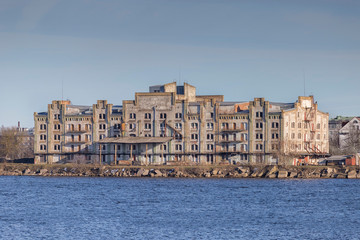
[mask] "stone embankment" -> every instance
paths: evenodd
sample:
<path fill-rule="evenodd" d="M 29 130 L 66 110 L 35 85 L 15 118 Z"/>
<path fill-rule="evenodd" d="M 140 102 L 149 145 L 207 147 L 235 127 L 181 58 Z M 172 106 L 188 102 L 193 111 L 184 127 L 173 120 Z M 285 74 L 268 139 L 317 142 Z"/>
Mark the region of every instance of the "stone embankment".
<path fill-rule="evenodd" d="M 169 167 L 163 166 L 131 167 L 109 166 L 83 165 L 42 165 L 20 164 L 2 164 L 0 167 L 0 175 L 13 176 L 62 176 L 85 177 L 146 177 L 179 178 L 283 178 L 351 178 L 360 178 L 360 170 L 359 166 L 354 166 L 350 167 L 344 166 L 301 166 L 297 167 L 293 166 L 228 166 L 189 166 Z"/>

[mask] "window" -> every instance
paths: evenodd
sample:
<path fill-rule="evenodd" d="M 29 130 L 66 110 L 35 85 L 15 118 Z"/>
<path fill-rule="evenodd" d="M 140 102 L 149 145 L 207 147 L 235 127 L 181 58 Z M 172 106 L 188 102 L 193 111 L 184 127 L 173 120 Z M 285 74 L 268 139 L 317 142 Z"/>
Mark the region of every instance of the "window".
<path fill-rule="evenodd" d="M 198 145 L 196 144 L 192 144 L 191 147 L 192 152 L 193 151 L 197 151 L 198 149 Z"/>
<path fill-rule="evenodd" d="M 40 145 L 40 150 L 46 150 L 46 145 L 42 145 L 44 144 Z"/>
<path fill-rule="evenodd" d="M 175 118 L 180 119 L 182 118 L 182 113 L 176 113 L 175 116 Z"/>
<path fill-rule="evenodd" d="M 211 119 L 212 118 L 214 117 L 214 113 L 211 112 L 210 115 Z"/>
<path fill-rule="evenodd" d="M 222 123 L 222 129 L 227 129 L 225 130 L 229 129 L 229 123 Z"/>
<path fill-rule="evenodd" d="M 243 151 L 247 151 L 247 147 L 248 149 L 247 144 L 243 144 L 242 147 Z"/>
<path fill-rule="evenodd" d="M 291 124 L 291 128 L 295 128 L 295 122 L 292 122 Z"/>
<path fill-rule="evenodd" d="M 261 122 L 256 122 L 256 128 L 262 129 L 263 127 L 263 123 Z"/>
<path fill-rule="evenodd" d="M 180 134 L 176 133 L 175 134 L 175 139 L 177 140 L 181 140 L 182 138 L 182 136 Z"/>
<path fill-rule="evenodd" d="M 191 134 L 191 139 L 193 140 L 197 140 L 198 138 L 198 134 Z"/>
<path fill-rule="evenodd" d="M 145 119 L 151 119 L 151 113 L 145 113 Z"/>
<path fill-rule="evenodd" d="M 54 135 L 54 140 L 60 140 L 60 135 Z"/>
<path fill-rule="evenodd" d="M 55 124 L 54 126 L 54 130 L 60 130 L 60 124 Z"/>
<path fill-rule="evenodd" d="M 106 114 L 101 113 L 100 115 L 99 113 L 99 119 L 105 119 L 106 118 Z"/>
<path fill-rule="evenodd" d="M 256 144 L 256 150 L 262 150 L 263 145 L 261 144 Z"/>
<path fill-rule="evenodd" d="M 167 114 L 165 113 L 160 113 L 160 119 L 166 119 L 167 118 Z"/>
<path fill-rule="evenodd" d="M 151 134 L 146 134 L 143 136 L 147 137 L 151 137 Z"/>
<path fill-rule="evenodd" d="M 279 149 L 279 145 L 277 144 L 272 144 L 272 150 L 278 150 Z"/>
<path fill-rule="evenodd" d="M 317 134 L 317 140 L 320 140 L 320 134 Z"/>
<path fill-rule="evenodd" d="M 103 134 L 100 135 L 100 140 L 105 138 L 105 135 Z"/>
<path fill-rule="evenodd" d="M 278 139 L 279 134 L 275 133 L 272 134 L 272 139 Z"/>
<path fill-rule="evenodd" d="M 263 112 L 256 112 L 256 117 L 258 118 L 262 118 L 263 116 Z"/>
<path fill-rule="evenodd" d="M 60 145 L 54 145 L 54 150 L 60 150 Z"/>
<path fill-rule="evenodd" d="M 136 114 L 134 113 L 130 113 L 129 116 L 130 119 L 136 119 Z"/>
<path fill-rule="evenodd" d="M 86 137 L 86 141 L 91 141 L 91 135 L 87 134 Z"/>
<path fill-rule="evenodd" d="M 46 140 L 46 135 L 42 134 L 41 136 L 40 134 L 40 140 Z"/>
<path fill-rule="evenodd" d="M 214 145 L 212 144 L 207 144 L 207 150 L 213 150 Z"/>
<path fill-rule="evenodd" d="M 191 128 L 194 129 L 198 129 L 198 123 L 191 123 Z"/>
<path fill-rule="evenodd" d="M 302 135 L 301 133 L 298 133 L 298 139 L 301 139 Z"/>
<path fill-rule="evenodd" d="M 317 129 L 320 129 L 320 123 L 317 124 Z"/>
<path fill-rule="evenodd" d="M 243 141 L 247 141 L 247 134 L 243 134 L 242 133 L 241 138 Z"/>
<path fill-rule="evenodd" d="M 145 123 L 145 130 L 151 130 L 151 124 L 149 123 Z"/>
<path fill-rule="evenodd" d="M 136 145 L 132 144 L 133 145 L 129 145 L 129 149 L 131 152 L 131 148 L 133 151 L 136 150 Z"/>
<path fill-rule="evenodd" d="M 60 118 L 60 114 L 54 114 L 54 118 L 55 120 L 59 120 Z"/>
<path fill-rule="evenodd" d="M 129 129 L 131 130 L 136 128 L 136 124 L 135 123 L 131 123 L 130 125 L 129 123 Z"/>
<path fill-rule="evenodd" d="M 175 150 L 180 151 L 182 150 L 182 145 L 180 144 L 176 144 L 175 146 Z"/>
<path fill-rule="evenodd" d="M 213 140 L 214 139 L 214 135 L 212 134 L 207 134 L 207 140 Z"/>
<path fill-rule="evenodd" d="M 167 149 L 167 145 L 163 144 L 164 145 L 160 145 L 160 150 L 166 151 Z"/>
<path fill-rule="evenodd" d="M 257 132 L 256 137 L 256 139 L 263 139 L 263 134 L 258 134 Z"/>
<path fill-rule="evenodd" d="M 175 123 L 175 128 L 177 129 L 181 129 L 182 127 L 182 123 Z"/>
<path fill-rule="evenodd" d="M 207 123 L 207 129 L 208 129 L 212 130 L 214 125 L 213 123 Z"/>
<path fill-rule="evenodd" d="M 104 124 L 99 124 L 99 129 L 101 130 L 105 130 L 106 129 L 106 125 Z"/>
<path fill-rule="evenodd" d="M 40 124 L 40 130 L 46 130 L 46 124 Z"/>
<path fill-rule="evenodd" d="M 291 139 L 295 139 L 295 133 L 291 133 Z"/>
<path fill-rule="evenodd" d="M 298 125 L 298 128 L 301 128 L 301 123 L 299 121 Z"/>

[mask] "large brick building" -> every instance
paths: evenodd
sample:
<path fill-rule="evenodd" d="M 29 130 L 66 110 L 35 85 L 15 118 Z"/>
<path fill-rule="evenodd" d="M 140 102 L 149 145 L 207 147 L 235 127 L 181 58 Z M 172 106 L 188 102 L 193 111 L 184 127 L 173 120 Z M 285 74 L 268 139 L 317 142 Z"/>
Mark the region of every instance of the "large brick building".
<path fill-rule="evenodd" d="M 68 101 L 54 101 L 48 105 L 48 112 L 34 113 L 35 127 L 35 139 L 34 150 L 36 163 L 47 163 L 74 161 L 81 162 L 98 162 L 117 163 L 121 161 L 130 161 L 140 164 L 162 164 L 175 161 L 209 164 L 224 162 L 235 163 L 256 163 L 277 164 L 280 155 L 304 155 L 328 153 L 329 148 L 328 137 L 328 114 L 319 111 L 313 97 L 299 97 L 296 103 L 275 103 L 266 101 L 262 98 L 256 98 L 252 101 L 246 102 L 224 102 L 223 95 L 210 95 L 202 96 L 196 95 L 196 88 L 186 83 L 182 86 L 177 86 L 175 82 L 163 85 L 151 86 L 148 93 L 135 93 L 135 100 L 123 101 L 122 106 L 108 104 L 106 100 L 99 100 L 92 106 L 83 106 L 73 105 Z"/>

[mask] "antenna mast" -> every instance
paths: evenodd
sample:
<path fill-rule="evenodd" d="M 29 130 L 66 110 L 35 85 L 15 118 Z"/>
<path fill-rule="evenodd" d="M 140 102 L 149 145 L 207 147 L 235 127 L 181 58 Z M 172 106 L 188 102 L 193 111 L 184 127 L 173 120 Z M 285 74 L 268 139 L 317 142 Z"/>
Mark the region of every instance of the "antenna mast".
<path fill-rule="evenodd" d="M 305 72 L 303 68 L 303 78 L 304 92 L 304 96 L 306 96 L 306 87 L 305 76 Z"/>

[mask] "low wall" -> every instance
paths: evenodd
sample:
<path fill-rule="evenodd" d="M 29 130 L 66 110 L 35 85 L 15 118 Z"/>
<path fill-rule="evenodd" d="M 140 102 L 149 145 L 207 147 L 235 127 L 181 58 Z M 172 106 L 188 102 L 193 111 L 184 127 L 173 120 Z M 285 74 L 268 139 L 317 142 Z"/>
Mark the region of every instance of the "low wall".
<path fill-rule="evenodd" d="M 356 178 L 360 178 L 359 166 L 281 166 L 255 166 L 251 165 L 235 166 L 180 166 L 150 166 L 146 167 L 138 166 L 114 166 L 82 165 L 70 164 L 64 165 L 48 165 L 18 164 L 0 164 L 0 175 L 7 176 L 62 176 L 85 177 L 147 177 L 202 178 Z"/>

